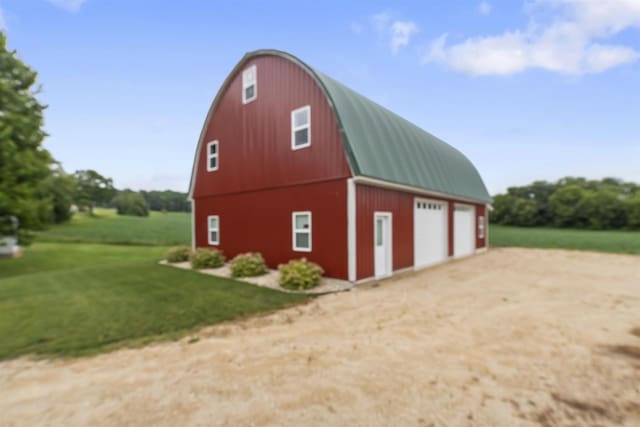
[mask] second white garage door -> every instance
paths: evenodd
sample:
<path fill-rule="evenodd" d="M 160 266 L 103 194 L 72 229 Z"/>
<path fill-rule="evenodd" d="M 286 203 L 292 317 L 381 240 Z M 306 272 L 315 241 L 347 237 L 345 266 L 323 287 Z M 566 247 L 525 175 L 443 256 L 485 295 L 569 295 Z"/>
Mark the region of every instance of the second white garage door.
<path fill-rule="evenodd" d="M 475 209 L 473 206 L 465 205 L 456 205 L 454 211 L 454 256 L 457 257 L 471 255 L 475 250 Z"/>
<path fill-rule="evenodd" d="M 422 267 L 442 262 L 448 259 L 447 222 L 447 207 L 446 203 L 439 202 L 425 199 L 415 199 L 414 204 L 414 267 Z"/>

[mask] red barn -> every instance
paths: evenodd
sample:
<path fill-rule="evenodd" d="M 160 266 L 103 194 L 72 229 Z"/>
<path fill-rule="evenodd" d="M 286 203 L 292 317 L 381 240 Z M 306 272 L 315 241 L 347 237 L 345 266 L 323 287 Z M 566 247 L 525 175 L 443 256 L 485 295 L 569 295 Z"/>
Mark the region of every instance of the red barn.
<path fill-rule="evenodd" d="M 190 196 L 193 206 L 193 243 L 195 247 L 214 247 L 223 250 L 228 258 L 249 250 L 262 253 L 270 267 L 303 257 L 322 265 L 327 276 L 353 281 L 388 276 L 399 271 L 424 267 L 485 249 L 487 245 L 487 207 L 491 199 L 477 170 L 461 152 L 411 123 L 314 69 L 288 53 L 272 50 L 259 50 L 245 55 L 224 82 L 210 108 L 197 146 L 190 187 Z"/>

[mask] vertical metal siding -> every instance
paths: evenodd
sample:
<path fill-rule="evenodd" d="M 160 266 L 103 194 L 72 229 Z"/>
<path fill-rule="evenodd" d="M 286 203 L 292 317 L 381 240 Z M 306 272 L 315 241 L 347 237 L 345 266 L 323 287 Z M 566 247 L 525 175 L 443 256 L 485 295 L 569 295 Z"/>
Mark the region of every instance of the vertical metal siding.
<path fill-rule="evenodd" d="M 356 195 L 357 241 L 357 272 L 356 276 L 358 280 L 374 276 L 374 241 L 373 230 L 374 212 L 392 212 L 393 260 L 393 271 L 413 266 L 413 194 L 363 185 L 357 185 Z"/>
<path fill-rule="evenodd" d="M 448 255 L 453 257 L 454 249 L 454 203 L 460 203 L 469 204 L 459 200 L 417 194 L 364 185 L 358 185 L 356 194 L 357 232 L 357 280 L 374 277 L 373 214 L 377 211 L 393 213 L 393 271 L 414 266 L 414 198 L 419 197 L 442 201 L 448 204 L 448 228 L 447 232 L 448 240 Z M 476 218 L 475 239 L 477 248 L 484 247 L 486 239 L 477 239 L 477 216 L 486 214 L 486 205 L 474 204 L 476 208 Z M 485 227 L 489 226 L 485 215 Z"/>
<path fill-rule="evenodd" d="M 326 276 L 343 279 L 348 278 L 347 253 L 347 189 L 346 180 L 340 179 L 327 182 L 215 196 L 196 198 L 195 220 L 197 232 L 196 239 L 196 247 L 209 247 L 207 239 L 207 215 L 218 215 L 220 223 L 220 244 L 214 247 L 221 249 L 229 259 L 240 253 L 254 251 L 262 253 L 269 267 L 273 268 L 290 260 L 304 257 L 317 263 L 324 268 Z M 292 215 L 293 211 L 312 211 L 312 252 L 295 252 L 292 248 Z"/>
<path fill-rule="evenodd" d="M 247 63 L 245 68 L 255 64 L 257 68 L 257 100 L 242 105 L 242 69 L 231 81 L 213 114 L 205 134 L 205 141 L 219 140 L 219 169 L 214 172 L 206 172 L 206 144 L 203 144 L 194 190 L 194 198 L 262 189 L 348 177 L 351 175 L 335 116 L 322 91 L 308 74 L 297 65 L 285 59 L 272 56 L 261 56 L 253 59 Z M 305 105 L 311 105 L 311 147 L 298 150 L 291 150 L 291 111 Z"/>

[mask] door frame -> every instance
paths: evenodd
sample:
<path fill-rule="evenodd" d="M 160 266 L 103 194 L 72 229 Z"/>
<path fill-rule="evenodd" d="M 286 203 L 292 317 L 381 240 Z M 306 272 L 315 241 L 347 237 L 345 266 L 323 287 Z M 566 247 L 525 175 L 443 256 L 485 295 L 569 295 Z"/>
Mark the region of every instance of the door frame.
<path fill-rule="evenodd" d="M 374 211 L 373 232 L 373 246 L 374 278 L 382 278 L 391 276 L 393 273 L 393 216 L 391 212 Z M 388 263 L 388 270 L 387 274 L 381 275 L 376 275 L 375 269 L 376 265 L 376 251 L 377 231 L 376 222 L 379 217 L 387 219 L 389 240 L 387 246 L 386 254 Z"/>
<path fill-rule="evenodd" d="M 413 247 L 414 251 L 413 260 L 413 266 L 414 270 L 418 270 L 441 264 L 449 260 L 449 249 L 450 245 L 449 238 L 449 227 L 453 225 L 449 225 L 449 210 L 450 206 L 449 201 L 440 199 L 435 199 L 416 196 L 413 199 L 413 203 L 412 207 L 413 211 Z M 434 263 L 418 265 L 416 261 L 417 247 L 418 243 L 416 237 L 416 215 L 417 217 L 416 206 L 416 202 L 427 203 L 434 203 L 443 205 L 444 218 L 443 219 L 444 224 L 443 225 L 445 231 L 444 242 L 444 258 L 440 261 Z"/>

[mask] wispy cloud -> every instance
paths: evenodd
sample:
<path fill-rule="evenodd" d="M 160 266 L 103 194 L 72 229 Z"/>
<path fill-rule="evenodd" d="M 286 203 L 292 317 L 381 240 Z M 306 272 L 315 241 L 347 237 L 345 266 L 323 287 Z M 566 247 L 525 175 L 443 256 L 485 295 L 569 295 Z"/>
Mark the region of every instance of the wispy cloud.
<path fill-rule="evenodd" d="M 491 11 L 492 11 L 492 7 L 490 3 L 486 1 L 481 1 L 478 6 L 478 11 L 481 15 L 486 16 L 490 15 Z"/>
<path fill-rule="evenodd" d="M 394 21 L 391 25 L 390 29 L 391 31 L 390 46 L 393 52 L 396 53 L 400 47 L 406 46 L 410 43 L 411 37 L 419 30 L 416 24 L 410 21 Z"/>
<path fill-rule="evenodd" d="M 350 27 L 352 32 L 357 35 L 363 34 L 367 30 L 374 32 L 382 42 L 390 48 L 395 55 L 402 47 L 408 46 L 411 42 L 413 37 L 419 30 L 417 24 L 411 21 L 396 19 L 390 12 L 381 12 L 370 16 L 367 20 L 365 24 L 357 21 L 352 22 Z"/>
<path fill-rule="evenodd" d="M 3 11 L 0 7 L 0 30 L 4 31 L 6 28 L 6 24 L 3 12 Z"/>
<path fill-rule="evenodd" d="M 627 29 L 640 28 L 640 0 L 609 0 L 605 2 L 597 0 L 534 0 L 529 3 L 530 25 L 525 29 L 510 31 L 498 35 L 471 37 L 459 43 L 447 44 L 447 33 L 433 40 L 422 60 L 427 63 L 435 62 L 444 64 L 457 71 L 473 75 L 507 75 L 522 72 L 533 67 L 566 74 L 598 73 L 620 65 L 640 60 L 640 53 L 631 47 L 601 42 Z M 537 12 L 548 12 L 553 11 L 553 19 L 547 24 L 539 25 Z"/>
<path fill-rule="evenodd" d="M 85 2 L 87 0 L 46 0 L 50 3 L 55 6 L 65 10 L 69 12 L 77 12 Z"/>

